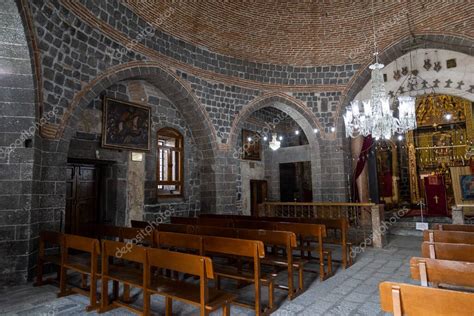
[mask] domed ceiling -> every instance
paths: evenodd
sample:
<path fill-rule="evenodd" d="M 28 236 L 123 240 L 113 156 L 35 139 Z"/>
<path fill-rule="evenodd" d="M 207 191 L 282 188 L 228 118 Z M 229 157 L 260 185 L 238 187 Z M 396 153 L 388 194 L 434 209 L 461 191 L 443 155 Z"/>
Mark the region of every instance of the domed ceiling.
<path fill-rule="evenodd" d="M 127 6 L 151 24 L 176 37 L 193 44 L 205 47 L 211 51 L 225 55 L 258 62 L 282 64 L 305 65 L 343 64 L 349 62 L 359 62 L 368 58 L 373 51 L 372 9 L 371 1 L 259 1 L 252 2 L 232 1 L 186 1 L 166 2 L 127 0 Z M 474 37 L 474 1 L 396 1 L 375 1 L 375 21 L 380 47 L 384 48 L 398 40 L 414 34 L 440 34 L 460 35 L 470 38 Z M 163 20 L 165 14 L 170 16 Z"/>

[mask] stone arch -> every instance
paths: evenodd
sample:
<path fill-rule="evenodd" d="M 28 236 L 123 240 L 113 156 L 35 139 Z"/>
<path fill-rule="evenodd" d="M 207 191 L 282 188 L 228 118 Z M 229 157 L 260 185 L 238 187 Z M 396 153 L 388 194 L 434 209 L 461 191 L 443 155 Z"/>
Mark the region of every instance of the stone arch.
<path fill-rule="evenodd" d="M 67 153 L 70 141 L 73 137 L 80 119 L 79 113 L 95 98 L 103 91 L 114 84 L 126 80 L 144 80 L 161 90 L 170 100 L 182 114 L 190 129 L 197 147 L 201 154 L 201 178 L 207 185 L 201 188 L 201 203 L 206 210 L 215 210 L 215 190 L 214 165 L 216 153 L 216 132 L 202 104 L 192 91 L 189 85 L 172 72 L 157 62 L 135 61 L 112 67 L 91 81 L 76 94 L 64 116 L 61 124 L 56 134 L 56 138 L 60 139 L 62 145 L 58 146 L 58 152 Z"/>
<path fill-rule="evenodd" d="M 433 34 L 419 34 L 414 37 L 408 36 L 394 42 L 385 49 L 379 54 L 380 62 L 387 65 L 410 51 L 406 49 L 416 40 L 420 41 L 422 43 L 412 50 L 419 48 L 423 48 L 444 49 L 462 53 L 473 56 L 474 40 L 464 37 L 451 35 Z M 371 73 L 369 67 L 371 63 L 371 59 L 353 76 L 343 93 L 343 98 L 338 106 L 336 114 L 336 125 L 341 116 L 345 107 L 365 86 L 370 80 Z"/>
<path fill-rule="evenodd" d="M 324 130 L 315 116 L 307 106 L 303 102 L 284 93 L 267 93 L 253 100 L 248 104 L 244 108 L 234 119 L 232 123 L 229 140 L 229 145 L 231 149 L 236 147 L 240 129 L 244 121 L 254 112 L 265 107 L 274 107 L 286 113 L 299 124 L 311 144 L 318 144 L 318 140 L 313 131 L 316 127 L 321 132 Z"/>
<path fill-rule="evenodd" d="M 282 93 L 267 93 L 255 99 L 246 106 L 233 121 L 230 133 L 229 144 L 230 148 L 236 148 L 239 134 L 244 122 L 253 112 L 266 107 L 273 107 L 288 114 L 301 128 L 305 134 L 309 142 L 312 167 L 313 200 L 319 200 L 321 197 L 321 169 L 320 142 L 321 132 L 314 133 L 315 128 L 322 132 L 322 127 L 312 111 L 301 101 L 286 94 Z"/>

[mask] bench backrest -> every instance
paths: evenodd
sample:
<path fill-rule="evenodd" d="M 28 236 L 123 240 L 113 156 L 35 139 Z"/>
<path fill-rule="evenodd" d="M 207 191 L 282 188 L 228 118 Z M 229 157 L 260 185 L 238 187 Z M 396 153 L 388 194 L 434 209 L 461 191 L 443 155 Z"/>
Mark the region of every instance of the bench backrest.
<path fill-rule="evenodd" d="M 113 241 L 107 240 L 102 240 L 102 251 L 103 261 L 109 257 L 117 258 L 144 264 L 146 263 L 146 248 L 130 243 Z"/>
<path fill-rule="evenodd" d="M 194 230 L 193 225 L 185 224 L 159 224 L 157 230 L 160 231 L 168 232 L 183 233 L 190 233 Z"/>
<path fill-rule="evenodd" d="M 257 240 L 261 241 L 266 245 L 271 245 L 285 247 L 289 247 L 293 248 L 297 246 L 296 241 L 296 236 L 294 233 L 285 231 L 274 231 L 264 230 L 242 229 L 238 229 L 238 238 L 252 240 Z"/>
<path fill-rule="evenodd" d="M 198 224 L 199 220 L 198 218 L 192 217 L 181 217 L 172 216 L 170 219 L 171 224 L 179 224 L 190 225 L 194 225 Z"/>
<path fill-rule="evenodd" d="M 182 273 L 200 276 L 203 275 L 208 279 L 214 279 L 214 274 L 212 266 L 212 262 L 210 258 L 197 255 L 176 252 L 160 249 L 148 248 L 147 250 L 148 262 L 151 267 L 155 267 L 177 271 Z"/>
<path fill-rule="evenodd" d="M 474 303 L 474 293 L 456 291 L 405 284 L 389 282 L 383 282 L 379 285 L 381 305 L 381 309 L 386 312 L 394 313 L 395 316 L 408 315 L 452 315 L 463 316 L 472 315 Z"/>
<path fill-rule="evenodd" d="M 235 220 L 234 221 L 234 225 L 236 228 L 253 229 L 276 230 L 276 224 L 275 222 L 271 222 L 255 220 L 245 220 L 237 219 Z"/>
<path fill-rule="evenodd" d="M 136 228 L 145 228 L 150 225 L 148 222 L 135 220 L 131 220 L 131 227 Z"/>
<path fill-rule="evenodd" d="M 87 252 L 93 254 L 100 254 L 100 248 L 98 240 L 96 239 L 76 235 L 64 234 L 64 242 L 63 244 L 67 255 L 68 249 L 78 250 L 83 252 Z"/>
<path fill-rule="evenodd" d="M 154 229 L 150 226 L 145 227 L 147 228 L 141 228 L 123 227 L 121 230 L 121 241 L 130 241 L 138 243 L 139 245 L 150 246 L 148 247 L 153 247 L 153 235 Z"/>
<path fill-rule="evenodd" d="M 204 253 L 217 253 L 240 256 L 247 257 L 251 257 L 256 259 L 260 258 L 264 258 L 265 255 L 263 242 L 259 241 L 239 239 L 222 237 L 203 236 L 203 247 Z"/>
<path fill-rule="evenodd" d="M 194 228 L 194 233 L 200 235 L 215 236 L 233 238 L 238 238 L 238 236 L 237 231 L 233 228 L 224 227 L 212 226 L 207 226 L 195 225 Z"/>
<path fill-rule="evenodd" d="M 318 224 L 293 223 L 287 223 L 277 222 L 275 228 L 277 230 L 294 232 L 296 235 L 301 236 L 305 238 L 310 237 L 319 237 L 326 238 L 326 229 L 324 225 Z"/>
<path fill-rule="evenodd" d="M 157 248 L 168 248 L 173 247 L 186 249 L 197 250 L 202 254 L 202 247 L 203 245 L 202 236 L 198 236 L 196 235 L 179 233 L 155 231 L 154 238 L 154 242 Z"/>
<path fill-rule="evenodd" d="M 470 244 L 443 243 L 438 243 L 422 242 L 422 256 L 426 258 L 449 260 L 461 261 L 470 262 L 474 262 L 474 245 Z"/>
<path fill-rule="evenodd" d="M 450 243 L 455 243 L 474 244 L 474 233 L 462 231 L 451 231 L 429 230 L 425 230 L 423 233 L 423 241 L 435 242 Z"/>
<path fill-rule="evenodd" d="M 474 225 L 470 225 L 452 224 L 435 224 L 433 229 L 435 230 L 452 231 L 457 231 L 474 232 Z"/>
<path fill-rule="evenodd" d="M 474 287 L 474 263 L 468 262 L 445 260 L 425 258 L 415 257 L 410 258 L 410 270 L 412 279 L 421 281 L 421 286 L 428 286 L 427 282 L 442 283 L 461 286 Z"/>

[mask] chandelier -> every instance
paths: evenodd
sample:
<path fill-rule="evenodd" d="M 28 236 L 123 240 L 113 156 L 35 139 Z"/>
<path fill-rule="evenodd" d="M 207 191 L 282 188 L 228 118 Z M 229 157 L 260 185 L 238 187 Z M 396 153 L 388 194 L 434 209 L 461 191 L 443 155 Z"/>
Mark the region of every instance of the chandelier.
<path fill-rule="evenodd" d="M 351 137 L 366 136 L 370 135 L 377 140 L 381 138 L 389 139 L 396 133 L 403 134 L 416 128 L 416 113 L 415 98 L 410 96 L 398 96 L 398 119 L 391 109 L 390 100 L 386 92 L 381 70 L 385 67 L 379 62 L 377 48 L 374 11 L 372 0 L 373 29 L 374 39 L 375 63 L 369 66 L 371 70 L 371 96 L 369 100 L 362 100 L 362 108 L 360 100 L 355 100 L 346 108 L 346 112 L 343 116 L 345 125 L 346 137 Z"/>
<path fill-rule="evenodd" d="M 272 133 L 272 139 L 269 143 L 269 147 L 274 151 L 280 148 L 281 142 L 277 140 L 277 135 L 276 133 Z"/>

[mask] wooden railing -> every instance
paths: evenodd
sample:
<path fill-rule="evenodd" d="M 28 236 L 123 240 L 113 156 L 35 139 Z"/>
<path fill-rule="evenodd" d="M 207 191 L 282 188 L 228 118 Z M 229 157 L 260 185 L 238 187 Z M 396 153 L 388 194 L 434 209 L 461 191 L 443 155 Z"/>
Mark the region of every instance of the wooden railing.
<path fill-rule="evenodd" d="M 350 225 L 358 227 L 366 225 L 370 225 L 370 209 L 376 205 L 373 203 L 355 203 L 333 202 L 265 202 L 260 205 L 259 216 L 291 217 L 314 218 L 334 219 L 343 218 L 348 219 Z"/>

